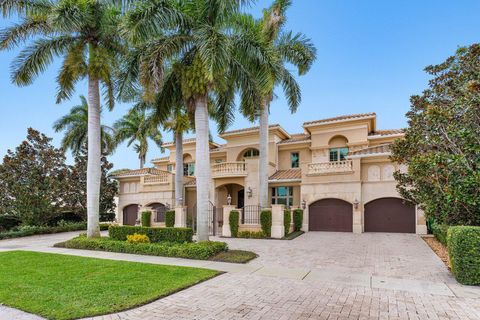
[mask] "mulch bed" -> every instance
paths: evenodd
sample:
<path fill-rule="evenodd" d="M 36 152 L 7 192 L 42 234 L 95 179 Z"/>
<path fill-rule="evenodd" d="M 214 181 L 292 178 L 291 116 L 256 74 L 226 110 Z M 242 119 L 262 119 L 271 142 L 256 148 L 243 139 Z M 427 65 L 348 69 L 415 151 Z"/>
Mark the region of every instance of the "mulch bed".
<path fill-rule="evenodd" d="M 451 270 L 451 266 L 447 247 L 445 246 L 434 237 L 423 237 L 423 239 L 437 255 L 444 263 L 448 268 L 450 270 Z"/>

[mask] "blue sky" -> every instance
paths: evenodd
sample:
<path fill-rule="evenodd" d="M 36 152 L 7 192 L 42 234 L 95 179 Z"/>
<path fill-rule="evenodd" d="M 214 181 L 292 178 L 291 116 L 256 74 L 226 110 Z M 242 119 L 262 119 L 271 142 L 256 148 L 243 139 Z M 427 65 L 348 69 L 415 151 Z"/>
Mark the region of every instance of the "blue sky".
<path fill-rule="evenodd" d="M 271 123 L 279 123 L 290 133 L 302 132 L 301 124 L 305 121 L 352 113 L 377 112 L 379 129 L 400 128 L 406 126 L 405 114 L 409 108 L 409 96 L 423 92 L 429 80 L 423 69 L 427 65 L 441 62 L 459 47 L 478 42 L 480 34 L 480 2 L 475 0 L 295 0 L 288 14 L 287 28 L 296 32 L 302 32 L 312 39 L 318 49 L 318 58 L 309 74 L 298 79 L 302 89 L 302 104 L 296 114 L 290 115 L 281 90 L 277 90 L 278 97 L 271 105 Z M 17 52 L 0 52 L 0 91 L 2 115 L 0 119 L 0 157 L 9 149 L 14 149 L 25 137 L 27 128 L 32 127 L 54 138 L 54 144 L 59 145 L 62 136 L 52 131 L 52 123 L 79 102 L 78 95 L 86 93 L 86 84 L 80 84 L 72 100 L 59 105 L 55 104 L 54 94 L 56 89 L 55 76 L 59 64 L 55 64 L 31 86 L 19 88 L 10 83 L 9 74 L 10 63 Z M 134 151 L 123 145 L 110 158 L 117 168 L 138 168 L 138 160 Z M 117 105 L 114 111 L 104 113 L 102 121 L 110 125 L 125 113 L 130 105 Z M 272 1 L 260 0 L 249 11 L 258 16 L 263 8 L 269 5 Z M 248 121 L 238 115 L 232 129 L 252 126 Z M 162 155 L 153 144 L 148 155 L 148 160 Z M 0 28 L 9 25 L 10 21 L 0 20 Z M 171 133 L 165 133 L 164 140 L 171 140 Z M 212 132 L 216 132 L 215 126 L 211 124 Z"/>

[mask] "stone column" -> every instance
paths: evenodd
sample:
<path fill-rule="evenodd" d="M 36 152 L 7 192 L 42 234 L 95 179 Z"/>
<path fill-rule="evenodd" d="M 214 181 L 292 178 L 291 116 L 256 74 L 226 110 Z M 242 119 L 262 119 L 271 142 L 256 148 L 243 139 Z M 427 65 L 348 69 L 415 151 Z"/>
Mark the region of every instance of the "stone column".
<path fill-rule="evenodd" d="M 187 207 L 185 206 L 176 206 L 175 209 L 175 222 L 174 227 L 177 228 L 184 228 L 188 225 L 186 224 L 187 212 Z"/>
<path fill-rule="evenodd" d="M 303 215 L 302 226 L 301 231 L 306 232 L 310 231 L 309 230 L 309 215 L 308 211 L 309 209 L 307 205 L 305 209 L 301 209 L 303 210 Z M 292 216 L 292 223 L 293 221 L 293 214 Z"/>
<path fill-rule="evenodd" d="M 274 238 L 279 238 L 277 239 L 283 238 L 285 234 L 284 221 L 284 205 L 272 205 L 272 210 L 271 208 L 272 216 L 272 222 L 271 237 Z"/>
<path fill-rule="evenodd" d="M 353 212 L 353 233 L 361 233 L 363 232 L 362 221 L 362 211 L 363 205 L 362 203 L 358 203 L 358 207 L 356 209 L 354 204 L 353 206 L 352 204 Z"/>
<path fill-rule="evenodd" d="M 427 234 L 428 232 L 426 222 L 425 215 L 423 210 L 419 208 L 418 204 L 416 207 L 416 234 Z"/>
<path fill-rule="evenodd" d="M 230 212 L 236 210 L 236 207 L 232 205 L 224 205 L 223 208 L 223 219 L 222 236 L 227 237 L 231 237 L 231 232 L 230 228 L 229 221 Z M 239 218 L 240 220 L 240 216 L 239 214 Z"/>

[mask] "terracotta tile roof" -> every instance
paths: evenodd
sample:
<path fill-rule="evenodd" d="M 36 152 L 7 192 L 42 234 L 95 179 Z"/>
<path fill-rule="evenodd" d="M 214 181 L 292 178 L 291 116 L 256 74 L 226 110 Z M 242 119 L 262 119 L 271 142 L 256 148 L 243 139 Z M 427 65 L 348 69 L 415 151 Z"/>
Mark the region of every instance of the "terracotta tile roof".
<path fill-rule="evenodd" d="M 374 146 L 365 148 L 351 152 L 350 152 L 349 156 L 362 156 L 379 154 L 390 153 L 391 145 L 392 144 L 384 144 L 382 145 Z"/>
<path fill-rule="evenodd" d="M 161 175 L 169 172 L 161 170 L 154 168 L 142 168 L 144 169 L 139 169 L 124 171 L 112 176 L 113 178 L 126 177 L 130 177 L 148 175 Z"/>
<path fill-rule="evenodd" d="M 156 158 L 151 160 L 151 162 L 156 162 L 167 161 L 169 160 L 169 156 L 165 156 L 167 157 Z"/>
<path fill-rule="evenodd" d="M 221 135 L 231 134 L 245 132 L 250 131 L 254 131 L 259 129 L 259 126 L 254 126 L 256 127 L 251 127 L 234 130 L 223 132 Z M 271 124 L 270 126 L 269 124 L 269 129 L 282 127 L 278 124 Z"/>
<path fill-rule="evenodd" d="M 404 133 L 404 129 L 389 129 L 387 130 L 377 130 L 370 133 L 369 132 L 369 136 L 384 136 L 400 134 Z"/>
<path fill-rule="evenodd" d="M 280 170 L 276 171 L 273 175 L 269 177 L 269 180 L 286 180 L 301 179 L 301 169 L 289 169 L 287 170 Z"/>
<path fill-rule="evenodd" d="M 313 121 L 305 122 L 304 122 L 303 126 L 307 126 L 311 125 L 318 124 L 348 120 L 352 120 L 356 119 L 367 118 L 376 116 L 376 114 L 374 113 L 364 113 L 362 114 L 358 114 L 344 115 L 336 117 L 323 119 Z"/>
<path fill-rule="evenodd" d="M 290 139 L 286 139 L 278 143 L 279 144 L 286 144 L 300 142 L 309 141 L 311 137 L 310 135 L 301 133 L 299 134 L 292 134 Z"/>
<path fill-rule="evenodd" d="M 192 143 L 196 141 L 196 138 L 189 138 L 187 139 L 183 139 L 183 144 L 190 143 Z M 174 141 L 170 141 L 162 144 L 163 147 L 166 147 L 175 145 L 175 143 Z M 221 146 L 219 144 L 212 141 L 210 141 L 210 144 L 216 147 L 217 147 Z"/>

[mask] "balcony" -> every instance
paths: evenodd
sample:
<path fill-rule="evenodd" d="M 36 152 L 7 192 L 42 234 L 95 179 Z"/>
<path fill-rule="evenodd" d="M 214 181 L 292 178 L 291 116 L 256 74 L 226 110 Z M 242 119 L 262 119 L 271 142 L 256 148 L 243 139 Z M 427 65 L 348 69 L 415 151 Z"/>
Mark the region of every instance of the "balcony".
<path fill-rule="evenodd" d="M 154 175 L 149 175 L 144 177 L 143 182 L 144 185 L 153 185 L 166 184 L 170 183 L 170 178 L 171 174 L 167 172 L 162 172 L 162 173 Z"/>
<path fill-rule="evenodd" d="M 214 178 L 233 177 L 242 177 L 247 176 L 247 164 L 244 162 L 222 162 L 224 163 L 219 163 L 212 165 L 212 177 Z"/>
<path fill-rule="evenodd" d="M 353 164 L 352 160 L 344 160 L 340 161 L 334 161 L 330 162 L 314 163 L 308 164 L 308 168 L 307 175 L 313 176 L 318 175 L 341 174 L 349 173 L 353 172 Z"/>

